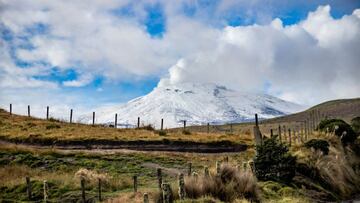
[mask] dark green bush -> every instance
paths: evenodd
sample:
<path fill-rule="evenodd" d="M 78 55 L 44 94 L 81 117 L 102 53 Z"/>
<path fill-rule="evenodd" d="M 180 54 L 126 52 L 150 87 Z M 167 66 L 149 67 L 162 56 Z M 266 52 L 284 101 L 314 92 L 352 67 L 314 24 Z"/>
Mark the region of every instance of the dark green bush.
<path fill-rule="evenodd" d="M 295 171 L 296 157 L 292 156 L 288 151 L 288 147 L 277 140 L 277 136 L 272 137 L 274 138 L 265 139 L 262 145 L 256 145 L 257 153 L 254 159 L 255 171 L 256 176 L 260 180 L 271 180 L 283 182 L 287 183 L 290 182 L 295 175 Z"/>
<path fill-rule="evenodd" d="M 335 134 L 339 137 L 340 137 L 343 144 L 353 143 L 356 140 L 357 136 L 357 135 L 350 125 L 348 124 L 344 121 L 340 119 L 331 119 L 327 120 L 324 120 L 319 123 L 318 128 L 321 131 L 326 131 L 326 129 L 329 129 L 330 132 L 334 132 L 335 131 Z M 346 131 L 346 135 L 342 136 L 344 131 Z M 336 126 L 338 126 L 338 129 L 335 130 L 335 125 Z"/>
<path fill-rule="evenodd" d="M 354 131 L 359 135 L 360 133 L 360 117 L 356 117 L 351 120 L 351 125 Z"/>
<path fill-rule="evenodd" d="M 330 147 L 329 143 L 325 140 L 319 139 L 311 139 L 311 140 L 305 143 L 304 146 L 308 148 L 314 148 L 316 150 L 320 150 L 326 155 L 328 155 L 329 149 L 329 145 Z"/>
<path fill-rule="evenodd" d="M 331 126 L 328 125 L 330 124 L 331 125 L 333 123 L 345 124 L 347 123 L 340 119 L 324 119 L 326 120 L 322 120 L 318 125 L 317 129 L 319 129 L 321 131 L 326 131 L 326 128 Z"/>

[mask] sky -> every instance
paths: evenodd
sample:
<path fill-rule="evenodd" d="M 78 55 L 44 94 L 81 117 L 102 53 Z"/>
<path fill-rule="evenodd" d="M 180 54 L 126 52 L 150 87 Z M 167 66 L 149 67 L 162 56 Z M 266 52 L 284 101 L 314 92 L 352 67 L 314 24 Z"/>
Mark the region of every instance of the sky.
<path fill-rule="evenodd" d="M 214 83 L 241 91 L 261 92 L 304 105 L 312 105 L 333 99 L 360 97 L 360 0 L 313 0 L 309 1 L 271 0 L 142 0 L 135 1 L 127 0 L 64 0 L 60 1 L 34 0 L 0 0 L 0 107 L 8 109 L 11 102 L 15 113 L 25 114 L 27 110 L 26 106 L 31 104 L 34 114 L 43 115 L 47 105 L 53 114 L 61 114 L 73 108 L 76 113 L 85 112 L 101 106 L 122 103 L 146 94 L 156 87 L 187 82 Z"/>

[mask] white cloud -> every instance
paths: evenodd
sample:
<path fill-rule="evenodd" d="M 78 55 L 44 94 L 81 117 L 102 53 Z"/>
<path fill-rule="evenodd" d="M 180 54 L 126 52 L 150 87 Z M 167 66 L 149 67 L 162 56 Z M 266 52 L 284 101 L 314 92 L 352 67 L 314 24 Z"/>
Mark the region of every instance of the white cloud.
<path fill-rule="evenodd" d="M 270 86 L 267 93 L 273 94 L 285 99 L 304 104 L 312 104 L 326 100 L 347 97 L 360 97 L 360 86 L 358 82 L 360 75 L 360 59 L 358 55 L 360 51 L 360 18 L 356 13 L 360 10 L 355 10 L 352 15 L 344 16 L 340 19 L 335 19 L 330 16 L 330 6 L 320 6 L 316 11 L 309 13 L 308 18 L 297 24 L 284 27 L 279 19 L 275 19 L 269 25 L 256 25 L 232 27 L 225 27 L 219 37 L 213 38 L 208 42 L 211 46 L 178 61 L 178 63 L 170 68 L 168 77 L 163 79 L 160 84 L 194 81 L 201 82 L 214 82 L 226 85 L 236 89 L 252 91 L 262 91 L 267 82 Z"/>
<path fill-rule="evenodd" d="M 80 87 L 84 86 L 88 84 L 92 81 L 93 77 L 91 74 L 82 74 L 81 73 L 80 78 L 76 79 L 78 80 L 74 80 L 64 81 L 63 84 L 64 86 L 71 87 Z"/>
<path fill-rule="evenodd" d="M 274 19 L 269 13 L 259 14 L 268 6 L 263 6 L 259 11 L 255 10 L 263 1 L 221 1 L 214 12 L 209 13 L 194 1 L 186 0 L 173 2 L 157 0 L 149 1 L 140 1 L 134 4 L 134 16 L 124 17 L 114 15 L 111 11 L 131 2 L 127 0 L 117 1 L 50 1 L 0 0 L 2 4 L 1 15 L 1 23 L 13 33 L 17 44 L 29 43 L 34 47 L 30 49 L 16 48 L 15 55 L 21 59 L 34 64 L 31 68 L 18 68 L 9 55 L 10 48 L 5 41 L 0 49 L 0 86 L 15 88 L 42 87 L 58 87 L 54 82 L 35 79 L 38 75 L 47 75 L 53 66 L 61 70 L 74 69 L 78 75 L 77 79 L 62 82 L 63 86 L 79 87 L 89 84 L 96 76 L 100 75 L 111 81 L 131 80 L 159 75 L 163 76 L 159 84 L 187 82 L 215 82 L 237 89 L 248 91 L 262 91 L 269 83 L 268 93 L 303 104 L 311 104 L 329 99 L 360 96 L 360 86 L 356 83 L 360 75 L 359 65 L 360 41 L 360 10 L 355 10 L 352 15 L 344 16 L 340 19 L 331 18 L 329 6 L 321 6 L 301 22 L 290 26 L 284 26 L 280 19 Z M 146 16 L 145 7 L 159 2 L 163 4 L 166 15 L 166 31 L 161 39 L 150 36 L 142 22 Z M 261 23 L 247 26 L 229 27 L 219 27 L 217 23 L 209 23 L 212 19 L 219 20 L 234 7 L 244 11 L 244 20 L 255 16 Z M 47 25 L 46 33 L 31 35 L 25 30 L 38 22 Z M 186 17 L 181 10 L 181 4 L 195 4 L 197 10 L 193 17 Z M 28 43 L 23 37 L 29 38 Z M 36 65 L 44 63 L 48 65 Z"/>
<path fill-rule="evenodd" d="M 47 74 L 47 68 L 42 65 L 38 64 L 34 64 L 33 66 L 25 68 L 21 68 L 16 66 L 11 58 L 8 51 L 9 49 L 8 44 L 4 40 L 0 38 L 0 89 L 9 88 L 32 88 L 43 87 L 52 89 L 57 88 L 57 84 L 52 82 L 35 79 L 34 76 L 42 76 Z"/>

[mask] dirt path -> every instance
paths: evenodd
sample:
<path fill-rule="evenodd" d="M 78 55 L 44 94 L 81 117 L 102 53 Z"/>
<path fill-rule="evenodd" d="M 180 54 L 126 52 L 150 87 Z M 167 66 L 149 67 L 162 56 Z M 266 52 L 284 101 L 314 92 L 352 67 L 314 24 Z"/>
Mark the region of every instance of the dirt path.
<path fill-rule="evenodd" d="M 72 151 L 77 151 L 101 153 L 109 154 L 118 152 L 125 153 L 131 153 L 135 152 L 158 153 L 160 152 L 165 153 L 193 153 L 208 154 L 231 153 L 236 153 L 241 152 L 247 150 L 248 146 L 244 144 L 240 144 L 232 146 L 227 146 L 205 145 L 203 144 L 187 146 L 189 145 L 176 145 L 178 146 L 170 145 L 163 145 L 165 144 L 157 145 L 145 145 L 147 144 L 141 145 L 90 145 L 92 146 L 70 145 L 66 146 L 62 145 L 43 145 L 39 144 L 19 143 L 14 142 L 6 141 L 0 139 L 0 145 L 12 145 L 22 147 L 27 147 L 39 149 L 54 149 L 58 150 L 71 152 Z"/>

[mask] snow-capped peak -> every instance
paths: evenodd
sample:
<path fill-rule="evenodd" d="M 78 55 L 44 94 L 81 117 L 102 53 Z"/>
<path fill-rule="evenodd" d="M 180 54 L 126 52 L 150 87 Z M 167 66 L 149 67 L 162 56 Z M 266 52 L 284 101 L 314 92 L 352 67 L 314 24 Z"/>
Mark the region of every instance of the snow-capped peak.
<path fill-rule="evenodd" d="M 147 95 L 134 99 L 124 104 L 105 107 L 97 110 L 97 123 L 114 123 L 114 114 L 118 113 L 118 125 L 127 125 L 132 126 L 136 125 L 138 116 L 140 117 L 142 125 L 150 124 L 159 129 L 162 117 L 164 120 L 164 128 L 180 127 L 185 119 L 189 125 L 206 124 L 206 123 L 219 124 L 233 122 L 241 122 L 253 120 L 255 112 L 262 118 L 270 118 L 296 112 L 302 110 L 304 107 L 269 95 L 235 91 L 219 85 L 211 84 L 183 83 L 179 84 L 157 87 Z M 92 122 L 91 114 L 82 117 L 81 121 L 88 122 Z"/>

